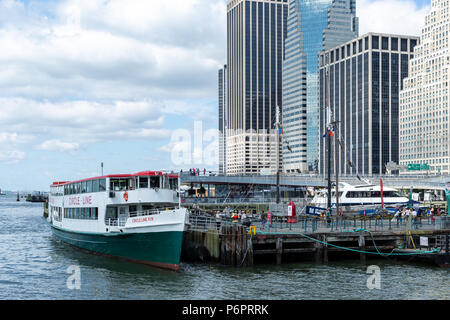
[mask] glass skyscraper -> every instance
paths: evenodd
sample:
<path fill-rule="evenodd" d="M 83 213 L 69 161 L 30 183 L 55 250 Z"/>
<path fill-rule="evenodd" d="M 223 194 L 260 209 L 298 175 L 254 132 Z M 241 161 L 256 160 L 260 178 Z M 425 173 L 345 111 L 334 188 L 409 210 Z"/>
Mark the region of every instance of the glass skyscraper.
<path fill-rule="evenodd" d="M 226 174 L 259 174 L 263 171 L 269 170 L 274 171 L 277 163 L 277 148 L 275 124 L 277 106 L 282 107 L 282 64 L 284 56 L 284 43 L 287 31 L 288 0 L 228 0 L 227 5 L 227 79 L 226 144 Z"/>
<path fill-rule="evenodd" d="M 356 11 L 355 0 L 289 0 L 289 13 L 287 23 L 287 36 L 285 44 L 285 59 L 283 63 L 283 106 L 282 121 L 284 132 L 282 141 L 283 149 L 283 167 L 285 172 L 313 172 L 318 170 L 319 125 L 318 83 L 318 53 L 341 44 L 358 36 L 358 20 L 355 15 Z"/>

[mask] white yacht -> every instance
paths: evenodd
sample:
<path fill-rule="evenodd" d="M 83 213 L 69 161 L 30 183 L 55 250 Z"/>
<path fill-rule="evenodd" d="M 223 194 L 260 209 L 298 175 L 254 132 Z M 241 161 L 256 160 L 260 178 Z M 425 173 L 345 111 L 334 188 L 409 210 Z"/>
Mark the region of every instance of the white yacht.
<path fill-rule="evenodd" d="M 372 205 L 374 206 L 381 205 L 381 187 L 378 185 L 359 185 L 353 186 L 347 183 L 339 183 L 339 206 L 363 206 Z M 394 206 L 395 205 L 404 205 L 408 203 L 409 199 L 398 194 L 396 189 L 387 187 L 383 187 L 383 199 L 384 205 Z M 327 190 L 325 189 L 316 194 L 312 201 L 312 204 L 317 207 L 323 208 L 327 208 Z M 331 197 L 331 206 L 336 207 L 336 189 L 333 187 Z"/>

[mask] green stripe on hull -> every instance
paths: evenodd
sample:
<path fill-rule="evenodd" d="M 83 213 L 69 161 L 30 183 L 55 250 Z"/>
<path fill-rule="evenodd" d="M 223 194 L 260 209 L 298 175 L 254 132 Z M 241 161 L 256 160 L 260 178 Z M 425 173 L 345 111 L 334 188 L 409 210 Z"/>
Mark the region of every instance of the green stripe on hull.
<path fill-rule="evenodd" d="M 58 239 L 75 246 L 91 251 L 107 255 L 119 257 L 135 261 L 156 265 L 162 267 L 167 267 L 172 269 L 176 269 L 180 262 L 183 236 L 183 232 L 179 231 L 142 233 L 104 235 L 72 232 L 53 227 L 53 232 Z"/>

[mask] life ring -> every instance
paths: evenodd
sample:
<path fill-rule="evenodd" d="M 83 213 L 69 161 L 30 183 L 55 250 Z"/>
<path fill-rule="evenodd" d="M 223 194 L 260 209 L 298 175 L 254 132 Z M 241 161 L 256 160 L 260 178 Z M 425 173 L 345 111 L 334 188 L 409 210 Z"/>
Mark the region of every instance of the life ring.
<path fill-rule="evenodd" d="M 128 192 L 126 191 L 123 196 L 126 202 L 127 200 L 128 202 Z"/>

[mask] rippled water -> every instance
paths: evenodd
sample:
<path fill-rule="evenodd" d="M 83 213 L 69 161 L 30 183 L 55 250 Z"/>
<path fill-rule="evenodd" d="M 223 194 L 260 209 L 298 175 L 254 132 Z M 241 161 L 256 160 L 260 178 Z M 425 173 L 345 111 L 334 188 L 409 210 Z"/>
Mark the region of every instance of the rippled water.
<path fill-rule="evenodd" d="M 180 272 L 176 273 L 87 253 L 58 241 L 52 236 L 51 229 L 42 215 L 43 209 L 42 203 L 16 202 L 15 197 L 0 196 L 0 299 L 209 299 L 213 300 L 224 299 L 379 299 L 397 300 L 414 299 L 450 299 L 450 270 L 428 266 L 390 262 L 385 260 L 369 261 L 381 268 L 381 289 L 368 290 L 367 285 L 367 267 L 357 261 L 331 262 L 326 265 L 319 265 L 304 263 L 286 264 L 281 266 L 269 265 L 257 265 L 252 268 L 239 269 L 215 265 L 191 264 L 183 263 Z M 70 290 L 67 285 L 68 275 L 67 268 L 73 265 L 79 266 L 81 273 L 81 286 L 79 290 Z"/>

